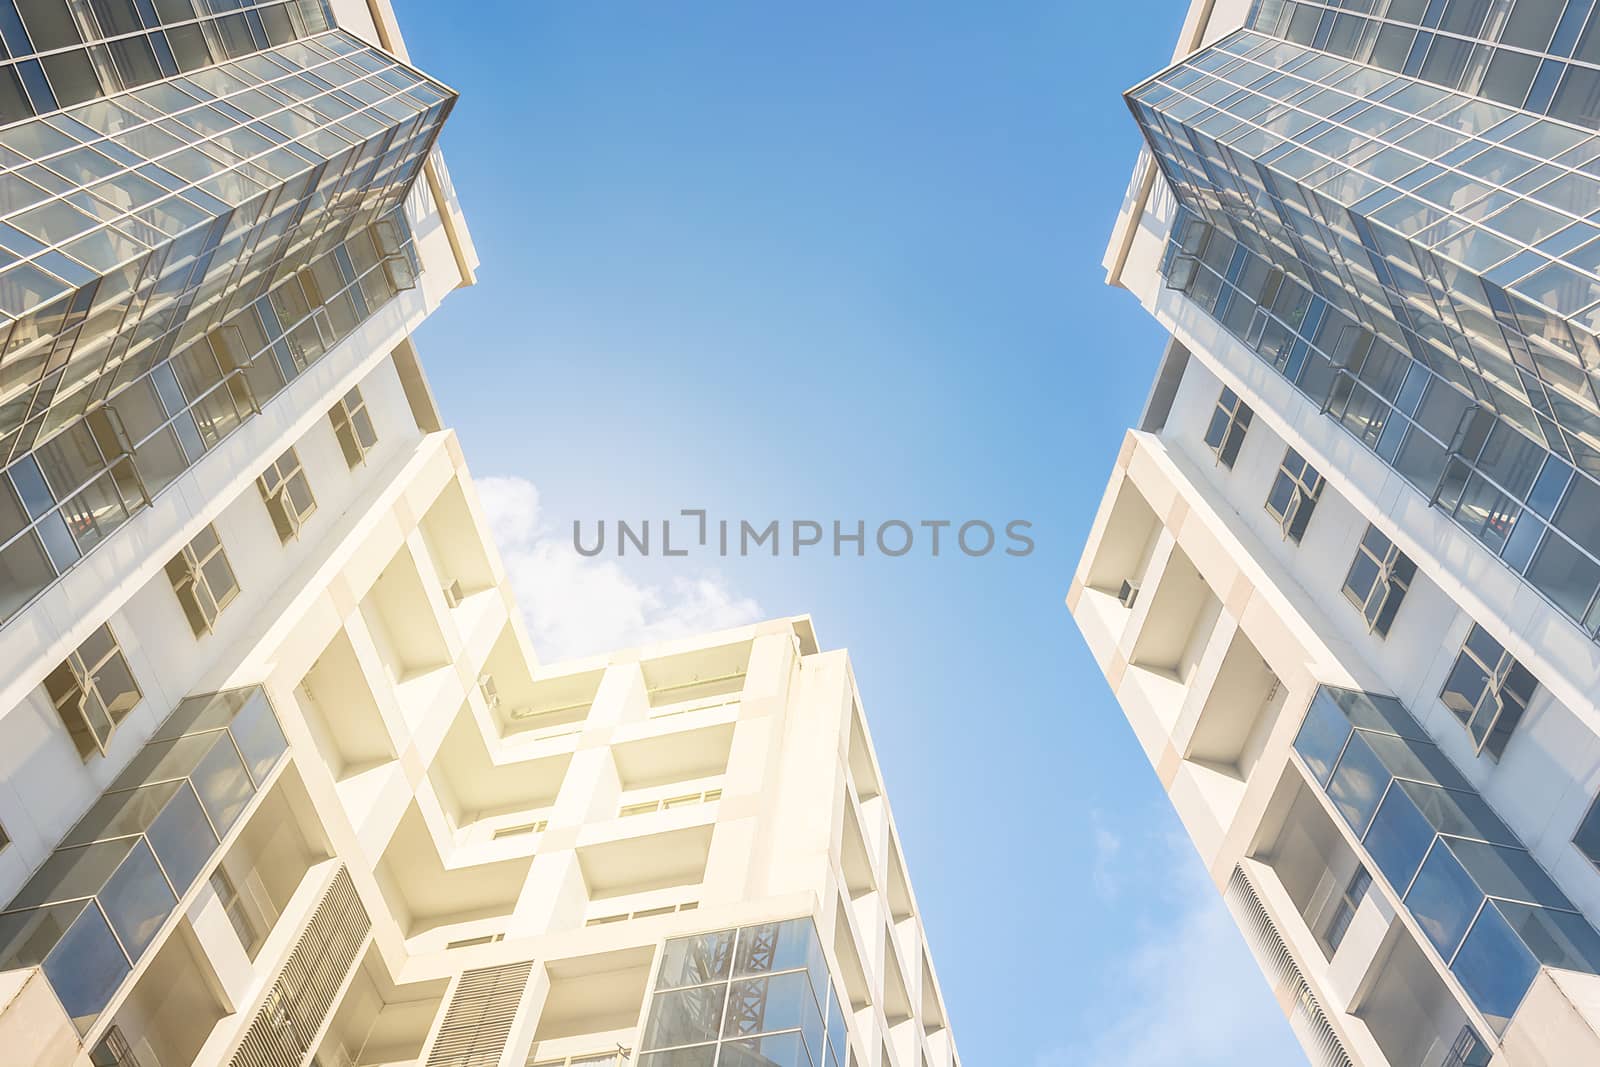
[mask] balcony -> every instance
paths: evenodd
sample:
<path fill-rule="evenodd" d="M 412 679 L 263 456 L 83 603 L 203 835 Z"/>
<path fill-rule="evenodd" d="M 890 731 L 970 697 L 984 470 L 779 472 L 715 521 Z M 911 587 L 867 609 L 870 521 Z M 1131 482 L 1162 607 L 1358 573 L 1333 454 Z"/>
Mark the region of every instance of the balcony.
<path fill-rule="evenodd" d="M 1382 878 L 1474 1005 L 1497 1032 L 1504 1031 L 1543 966 L 1600 974 L 1600 936 L 1395 698 L 1322 686 L 1317 692 L 1294 744 L 1306 776 L 1323 792 L 1360 846 L 1363 861 L 1376 878 Z"/>
<path fill-rule="evenodd" d="M 39 966 L 81 1033 L 87 1031 L 160 938 L 167 924 L 280 763 L 287 745 L 263 689 L 251 688 L 189 698 L 180 705 L 0 915 L 0 970 Z"/>

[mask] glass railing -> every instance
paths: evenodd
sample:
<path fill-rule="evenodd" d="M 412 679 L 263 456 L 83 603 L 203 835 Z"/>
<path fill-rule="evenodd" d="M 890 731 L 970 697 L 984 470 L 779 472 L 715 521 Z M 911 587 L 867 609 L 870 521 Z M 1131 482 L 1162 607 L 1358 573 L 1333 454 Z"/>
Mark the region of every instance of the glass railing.
<path fill-rule="evenodd" d="M 1369 865 L 1387 882 L 1477 1008 L 1498 1031 L 1504 1030 L 1543 965 L 1600 975 L 1600 936 L 1518 839 L 1394 697 L 1323 686 L 1316 693 L 1294 745 L 1302 763 L 1357 838 Z"/>
<path fill-rule="evenodd" d="M 264 785 L 288 747 L 263 688 L 251 687 L 185 699 L 0 914 L 0 970 L 39 966 L 79 1031 L 86 1032 L 155 941 L 174 909 L 220 852 L 220 844 Z"/>

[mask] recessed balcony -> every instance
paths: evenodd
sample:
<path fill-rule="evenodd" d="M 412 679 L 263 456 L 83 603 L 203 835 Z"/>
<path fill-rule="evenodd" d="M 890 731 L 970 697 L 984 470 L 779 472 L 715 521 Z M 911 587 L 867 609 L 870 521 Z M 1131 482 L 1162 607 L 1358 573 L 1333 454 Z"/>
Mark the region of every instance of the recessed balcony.
<path fill-rule="evenodd" d="M 340 630 L 295 689 L 295 697 L 308 728 L 345 805 L 355 822 L 369 809 L 385 779 L 384 768 L 392 766 L 397 758 L 394 742 L 347 632 Z"/>
<path fill-rule="evenodd" d="M 1237 813 L 1247 781 L 1262 752 L 1284 702 L 1286 691 L 1244 631 L 1238 630 L 1234 636 L 1200 712 L 1188 744 L 1182 776 L 1187 778 L 1213 815 L 1218 827 L 1226 827 Z"/>
<path fill-rule="evenodd" d="M 401 820 L 375 871 L 383 895 L 406 938 L 461 924 L 509 915 L 513 911 L 528 874 L 531 856 L 458 867 L 447 865 L 415 802 Z"/>
<path fill-rule="evenodd" d="M 384 569 L 360 603 L 361 613 L 388 679 L 393 686 L 406 719 L 414 727 L 424 719 L 439 691 L 455 681 L 451 655 L 411 552 L 403 547 Z"/>
<path fill-rule="evenodd" d="M 536 1028 L 531 1063 L 567 1054 L 580 1054 L 615 1048 L 618 1043 L 631 1046 L 648 985 L 653 949 L 648 947 L 552 961 L 545 966 L 551 984 Z"/>
<path fill-rule="evenodd" d="M 641 664 L 646 684 L 651 716 L 656 717 L 705 709 L 738 702 L 743 689 L 753 642 L 745 641 L 729 645 L 697 650 L 647 661 Z"/>
<path fill-rule="evenodd" d="M 475 596 L 495 588 L 494 575 L 484 548 L 483 537 L 473 519 L 460 481 L 453 478 L 424 514 L 418 525 L 436 575 L 442 583 L 447 605 L 455 612 L 471 613 Z"/>
<path fill-rule="evenodd" d="M 582 877 L 591 901 L 604 900 L 620 905 L 622 898 L 673 888 L 699 885 L 704 879 L 713 831 L 712 825 L 697 825 L 649 835 L 606 841 L 579 847 L 577 854 Z"/>
<path fill-rule="evenodd" d="M 1134 603 L 1148 571 L 1162 528 L 1157 515 L 1132 479 L 1124 478 L 1119 487 L 1098 546 L 1088 568 L 1078 609 L 1091 614 L 1101 630 L 1113 639 L 1120 636 L 1129 619 L 1129 609 Z"/>
<path fill-rule="evenodd" d="M 412 1067 L 420 1058 L 426 1038 L 443 1002 L 449 983 L 444 979 L 400 985 L 395 983 L 375 946 L 369 948 L 344 995 L 313 1061 L 316 1067 Z"/>
<path fill-rule="evenodd" d="M 1168 735 L 1175 728 L 1191 680 L 1220 617 L 1222 603 L 1184 551 L 1174 547 L 1154 591 L 1142 591 L 1140 595 L 1153 598 L 1134 644 L 1119 695 L 1133 691 Z"/>
<path fill-rule="evenodd" d="M 571 752 L 512 762 L 497 763 L 491 758 L 476 720 L 464 712 L 459 714 L 444 740 L 429 771 L 429 780 L 447 819 L 457 831 L 460 842 L 492 839 L 498 830 L 526 823 L 524 817 L 546 813 L 554 806 L 571 760 Z"/>

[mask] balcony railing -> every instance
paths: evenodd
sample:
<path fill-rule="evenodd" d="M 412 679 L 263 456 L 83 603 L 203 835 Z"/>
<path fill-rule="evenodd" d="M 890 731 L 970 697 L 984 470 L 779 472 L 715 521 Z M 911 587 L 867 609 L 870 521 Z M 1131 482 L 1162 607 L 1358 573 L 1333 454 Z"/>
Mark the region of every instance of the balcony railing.
<path fill-rule="evenodd" d="M 220 854 L 221 843 L 261 792 L 288 747 L 263 689 L 254 687 L 186 698 L 0 915 L 0 970 L 39 966 L 80 1032 L 87 1032 L 141 960 L 155 949 L 168 918 Z"/>

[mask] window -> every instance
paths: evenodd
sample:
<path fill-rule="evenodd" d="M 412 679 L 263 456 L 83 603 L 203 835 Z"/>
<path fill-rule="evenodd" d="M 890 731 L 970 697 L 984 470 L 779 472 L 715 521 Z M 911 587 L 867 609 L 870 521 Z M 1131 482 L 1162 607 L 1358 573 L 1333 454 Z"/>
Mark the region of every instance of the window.
<path fill-rule="evenodd" d="M 1480 754 L 1485 751 L 1497 758 L 1501 755 L 1511 734 L 1526 711 L 1537 685 L 1533 676 L 1481 627 L 1474 622 L 1440 693 L 1440 699 L 1468 729 Z"/>
<path fill-rule="evenodd" d="M 1470 1026 L 1464 1026 L 1461 1031 L 1442 1067 L 1488 1067 L 1492 1059 L 1492 1052 Z"/>
<path fill-rule="evenodd" d="M 1232 469 L 1253 417 L 1253 411 L 1229 388 L 1223 387 L 1204 438 L 1222 466 Z"/>
<path fill-rule="evenodd" d="M 281 542 L 286 543 L 297 536 L 304 521 L 315 511 L 316 503 L 296 450 L 292 446 L 257 479 L 257 485 Z"/>
<path fill-rule="evenodd" d="M 166 565 L 166 572 L 196 636 L 211 632 L 220 613 L 238 595 L 239 587 L 214 526 L 208 525 Z"/>
<path fill-rule="evenodd" d="M 82 758 L 104 753 L 115 729 L 138 703 L 142 696 L 118 643 L 108 624 L 99 627 L 61 664 L 45 677 L 44 688 Z"/>
<path fill-rule="evenodd" d="M 1266 510 L 1279 521 L 1284 537 L 1296 544 L 1300 543 L 1315 508 L 1324 484 L 1323 476 L 1290 447 L 1285 453 L 1265 504 Z"/>
<path fill-rule="evenodd" d="M 1330 954 L 1337 951 L 1355 914 L 1371 885 L 1371 878 L 1365 867 L 1359 865 L 1334 908 L 1325 935 L 1325 943 Z"/>
<path fill-rule="evenodd" d="M 359 388 L 352 388 L 330 411 L 330 420 L 349 467 L 353 468 L 364 462 L 366 455 L 376 444 L 376 434 Z"/>
<path fill-rule="evenodd" d="M 219 866 L 211 875 L 210 884 L 247 954 L 253 959 L 261 941 L 261 935 L 251 917 L 245 908 L 243 900 L 225 869 Z"/>
<path fill-rule="evenodd" d="M 1374 526 L 1369 525 L 1359 545 L 1343 587 L 1344 596 L 1360 610 L 1367 621 L 1369 630 L 1381 637 L 1387 635 L 1397 612 L 1415 575 L 1415 564 Z"/>
<path fill-rule="evenodd" d="M 102 1039 L 90 1053 L 90 1067 L 138 1067 L 138 1062 L 135 1058 L 131 1048 L 119 1027 L 114 1025 L 107 1032 Z"/>

